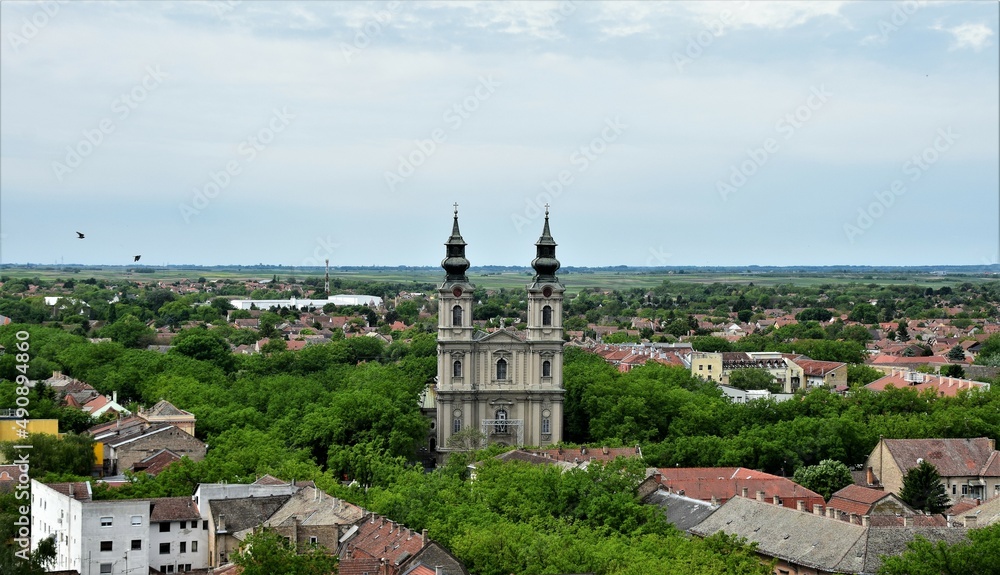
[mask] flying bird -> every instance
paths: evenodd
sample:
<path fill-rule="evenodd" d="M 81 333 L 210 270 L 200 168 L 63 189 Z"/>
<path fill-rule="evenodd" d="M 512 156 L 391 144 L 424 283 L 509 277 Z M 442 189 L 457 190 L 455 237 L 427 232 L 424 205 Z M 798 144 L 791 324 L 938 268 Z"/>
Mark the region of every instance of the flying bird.
<path fill-rule="evenodd" d="M 85 237 L 86 236 L 82 233 L 77 231 L 78 232 L 74 232 L 78 235 L 78 239 L 84 239 Z"/>
<path fill-rule="evenodd" d="M 138 262 L 140 259 L 141 255 L 135 255 L 134 258 L 134 262 Z"/>

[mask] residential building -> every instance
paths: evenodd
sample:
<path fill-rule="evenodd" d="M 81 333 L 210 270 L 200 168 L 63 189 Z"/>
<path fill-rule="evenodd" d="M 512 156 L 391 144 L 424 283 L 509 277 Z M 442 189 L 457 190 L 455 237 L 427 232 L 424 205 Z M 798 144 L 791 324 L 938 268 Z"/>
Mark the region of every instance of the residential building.
<path fill-rule="evenodd" d="M 995 440 L 983 437 L 971 439 L 881 439 L 868 458 L 866 464 L 874 476 L 875 483 L 880 483 L 886 491 L 898 494 L 902 489 L 904 475 L 923 461 L 927 461 L 936 467 L 948 495 L 953 503 L 962 497 L 969 497 L 984 500 L 993 498 L 1000 494 L 1000 453 L 995 448 Z"/>
<path fill-rule="evenodd" d="M 889 515 L 896 516 L 912 516 L 917 514 L 914 510 L 893 493 L 852 484 L 845 487 L 832 494 L 830 499 L 826 506 L 827 515 L 833 518 L 849 521 L 852 515 L 859 516 Z"/>
<path fill-rule="evenodd" d="M 530 445 L 542 447 L 559 443 L 562 439 L 564 389 L 562 385 L 563 341 L 563 296 L 565 289 L 555 274 L 561 265 L 555 254 L 556 243 L 551 235 L 547 213 L 541 237 L 536 243 L 536 256 L 532 263 L 535 273 L 532 283 L 527 286 L 527 326 L 524 332 L 503 328 L 491 333 L 476 330 L 473 324 L 475 287 L 465 275 L 470 264 L 465 255 L 466 243 L 460 233 L 456 206 L 452 233 L 446 244 L 446 257 L 441 264 L 447 274 L 439 289 L 438 365 L 436 387 L 436 451 L 443 455 L 451 450 L 448 444 L 452 435 L 470 427 L 485 434 L 488 442 L 516 446 Z"/>
<path fill-rule="evenodd" d="M 148 410 L 140 409 L 137 416 L 151 424 L 163 424 L 172 425 L 194 437 L 195 433 L 196 417 L 191 413 L 178 408 L 166 400 L 161 400 Z"/>
<path fill-rule="evenodd" d="M 723 503 L 738 496 L 755 498 L 794 509 L 801 501 L 808 509 L 817 504 L 822 505 L 826 502 L 821 495 L 786 478 L 745 468 L 718 467 L 706 468 L 668 468 L 652 469 L 647 471 L 667 492 L 714 503 Z"/>
<path fill-rule="evenodd" d="M 906 551 L 906 544 L 919 535 L 933 542 L 942 541 L 953 544 L 967 541 L 967 531 L 962 528 L 930 528 L 908 527 L 889 528 L 871 527 L 868 516 L 860 518 L 855 522 L 837 521 L 824 516 L 819 505 L 812 513 L 742 497 L 735 497 L 725 503 L 689 532 L 700 537 L 706 537 L 721 532 L 745 538 L 765 560 L 775 560 L 774 575 L 865 574 L 876 573 L 881 566 L 885 555 L 896 555 Z"/>
<path fill-rule="evenodd" d="M 55 536 L 57 555 L 51 570 L 75 570 L 84 574 L 107 575 L 146 573 L 152 568 L 165 574 L 207 568 L 207 552 L 208 532 L 199 526 L 196 519 L 186 522 L 183 530 L 176 519 L 198 517 L 199 511 L 190 498 L 159 498 L 136 500 L 93 500 L 90 482 L 44 484 L 32 479 L 32 498 L 31 509 L 32 525 L 31 544 L 33 550 L 42 539 Z"/>
<path fill-rule="evenodd" d="M 663 489 L 659 489 L 644 498 L 644 503 L 657 505 L 662 508 L 668 522 L 681 531 L 686 531 L 698 525 L 716 510 L 720 505 L 669 492 Z"/>
<path fill-rule="evenodd" d="M 207 446 L 201 441 L 173 425 L 156 424 L 138 433 L 123 437 L 95 437 L 95 441 L 100 440 L 104 446 L 104 474 L 113 475 L 132 469 L 134 465 L 166 449 L 180 456 L 186 456 L 194 461 L 201 461 L 205 457 Z"/>
<path fill-rule="evenodd" d="M 692 375 L 726 385 L 729 383 L 729 375 L 733 370 L 750 368 L 767 370 L 783 388 L 786 393 L 791 393 L 803 388 L 824 386 L 832 388 L 847 385 L 847 363 L 814 360 L 804 355 L 784 354 L 777 352 L 695 352 L 691 354 L 690 365 Z"/>
<path fill-rule="evenodd" d="M 336 554 L 340 538 L 365 514 L 363 509 L 344 500 L 333 497 L 314 486 L 306 486 L 296 492 L 261 525 L 271 528 L 294 544 L 299 549 L 306 549 L 313 545 L 325 548 L 329 554 Z M 242 541 L 249 534 L 249 530 L 235 534 L 236 538 Z"/>
<path fill-rule="evenodd" d="M 991 384 L 965 379 L 948 377 L 906 370 L 893 369 L 889 374 L 866 385 L 869 390 L 879 392 L 891 387 L 899 389 L 907 388 L 922 392 L 930 390 L 938 397 L 956 397 L 960 391 L 980 390 L 988 391 Z"/>
<path fill-rule="evenodd" d="M 339 575 L 402 575 L 407 574 L 416 575 L 425 570 L 438 575 L 469 575 L 464 566 L 445 549 L 428 538 L 426 532 L 417 533 L 406 527 L 375 514 L 369 514 L 356 523 L 341 539 L 338 570 Z"/>

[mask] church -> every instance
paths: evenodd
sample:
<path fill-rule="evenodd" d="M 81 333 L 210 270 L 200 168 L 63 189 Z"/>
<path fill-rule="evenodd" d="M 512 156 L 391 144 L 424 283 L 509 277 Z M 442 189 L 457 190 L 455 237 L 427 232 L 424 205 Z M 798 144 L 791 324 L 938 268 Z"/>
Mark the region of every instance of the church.
<path fill-rule="evenodd" d="M 435 427 L 437 452 L 442 455 L 456 449 L 448 443 L 454 434 L 469 428 L 481 433 L 487 442 L 512 446 L 546 446 L 561 442 L 563 427 L 563 299 L 565 289 L 555 274 L 560 266 L 555 253 L 556 243 L 550 233 L 547 205 L 542 233 L 536 244 L 536 256 L 531 263 L 535 274 L 527 289 L 527 319 L 525 331 L 504 328 L 488 333 L 473 327 L 474 287 L 465 274 L 471 265 L 465 254 L 466 243 L 461 236 L 456 205 L 451 236 L 446 243 L 446 257 L 441 263 L 446 275 L 438 290 L 438 354 Z"/>

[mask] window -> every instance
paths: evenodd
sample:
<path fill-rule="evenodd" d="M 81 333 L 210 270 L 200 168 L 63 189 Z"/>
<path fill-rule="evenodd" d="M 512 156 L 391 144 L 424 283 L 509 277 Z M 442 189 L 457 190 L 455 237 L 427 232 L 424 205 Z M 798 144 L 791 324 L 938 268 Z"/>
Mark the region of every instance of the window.
<path fill-rule="evenodd" d="M 111 574 L 112 572 L 112 563 L 103 563 L 101 564 L 100 565 L 100 573 L 103 574 Z"/>
<path fill-rule="evenodd" d="M 111 517 L 101 517 L 100 519 L 100 523 L 101 527 L 108 527 L 112 526 L 113 522 L 113 518 Z"/>
<path fill-rule="evenodd" d="M 187 543 L 183 541 L 179 543 L 179 552 L 182 553 L 186 553 L 187 551 Z"/>
<path fill-rule="evenodd" d="M 543 418 L 541 424 L 541 434 L 551 434 L 550 425 L 550 419 L 546 418 Z"/>
<path fill-rule="evenodd" d="M 453 362 L 453 377 L 462 377 L 462 363 L 459 359 Z"/>
<path fill-rule="evenodd" d="M 168 565 L 167 564 L 165 573 L 173 573 L 174 571 L 174 566 L 172 565 Z"/>
<path fill-rule="evenodd" d="M 104 552 L 108 552 L 113 551 L 113 542 L 111 541 L 101 541 L 100 544 L 100 551 Z"/>
<path fill-rule="evenodd" d="M 203 530 L 207 530 L 208 528 L 208 522 L 207 520 L 203 520 L 202 524 L 202 528 Z"/>
<path fill-rule="evenodd" d="M 452 324 L 454 327 L 458 327 L 462 326 L 462 313 L 463 311 L 461 305 L 455 305 L 452 310 Z"/>
<path fill-rule="evenodd" d="M 499 421 L 495 425 L 494 431 L 499 434 L 503 433 L 507 433 L 508 427 L 506 423 L 504 423 L 507 419 L 507 414 L 506 410 L 502 409 L 498 409 L 495 414 L 495 419 Z"/>
<path fill-rule="evenodd" d="M 185 564 L 184 567 L 184 571 L 191 571 L 191 564 Z"/>
<path fill-rule="evenodd" d="M 957 489 L 955 485 L 952 485 L 952 491 L 953 495 L 957 493 L 956 489 Z"/>
<path fill-rule="evenodd" d="M 968 495 L 969 487 L 968 485 L 962 485 L 962 489 L 961 489 L 963 497 L 965 495 Z"/>
<path fill-rule="evenodd" d="M 182 530 L 186 528 L 186 521 L 183 521 L 179 522 L 179 529 Z"/>
<path fill-rule="evenodd" d="M 542 364 L 542 377 L 551 377 L 551 361 L 545 360 Z"/>
<path fill-rule="evenodd" d="M 462 422 L 461 418 L 454 418 L 453 421 L 453 433 L 457 433 L 461 431 L 462 427 Z"/>
<path fill-rule="evenodd" d="M 552 326 L 552 310 L 551 306 L 545 305 L 542 310 L 542 326 Z"/>
<path fill-rule="evenodd" d="M 198 550 L 198 541 L 192 541 L 191 544 L 191 552 L 197 552 Z"/>
<path fill-rule="evenodd" d="M 142 548 L 142 543 L 141 539 L 133 539 L 131 542 L 131 550 L 135 551 L 136 550 L 141 550 Z"/>
<path fill-rule="evenodd" d="M 143 516 L 135 515 L 131 517 L 131 525 L 134 526 L 141 526 L 142 524 L 142 517 Z"/>
<path fill-rule="evenodd" d="M 310 536 L 309 539 L 309 543 L 313 545 L 317 544 L 318 542 L 318 538 L 315 536 Z"/>
<path fill-rule="evenodd" d="M 170 522 L 161 522 L 159 525 L 159 532 L 169 532 L 170 530 Z"/>
<path fill-rule="evenodd" d="M 170 552 L 170 544 L 169 542 L 159 543 L 159 553 L 162 554 L 169 554 Z"/>
<path fill-rule="evenodd" d="M 698 367 L 699 371 L 703 371 L 704 369 L 704 365 L 700 363 Z"/>
<path fill-rule="evenodd" d="M 496 379 L 501 380 L 507 380 L 507 361 L 502 358 L 497 361 L 496 366 Z"/>
<path fill-rule="evenodd" d="M 706 366 L 708 367 L 708 371 L 712 371 L 712 365 L 711 365 Z"/>

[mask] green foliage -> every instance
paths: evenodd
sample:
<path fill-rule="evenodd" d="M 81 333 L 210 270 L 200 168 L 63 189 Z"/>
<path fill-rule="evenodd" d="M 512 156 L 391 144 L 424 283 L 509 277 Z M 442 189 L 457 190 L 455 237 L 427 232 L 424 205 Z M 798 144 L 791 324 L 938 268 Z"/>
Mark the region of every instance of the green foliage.
<path fill-rule="evenodd" d="M 828 458 L 815 465 L 797 468 L 794 474 L 794 481 L 803 486 L 822 495 L 825 500 L 829 500 L 832 494 L 853 483 L 853 478 L 849 468 L 842 463 Z"/>
<path fill-rule="evenodd" d="M 733 351 L 733 345 L 727 340 L 723 338 L 714 336 L 698 336 L 690 338 L 690 342 L 694 350 L 704 352 L 724 352 Z"/>
<path fill-rule="evenodd" d="M 877 575 L 993 575 L 997 572 L 998 558 L 1000 558 L 1000 524 L 995 524 L 985 528 L 975 529 L 968 531 L 969 541 L 952 545 L 942 541 L 933 543 L 919 535 L 907 545 L 907 551 L 898 556 L 886 557 Z"/>
<path fill-rule="evenodd" d="M 775 377 L 766 369 L 760 368 L 744 368 L 732 370 L 729 375 L 729 385 L 745 390 L 767 390 L 773 393 L 780 393 L 784 391 L 781 383 L 776 381 Z"/>
<path fill-rule="evenodd" d="M 19 453 L 24 453 L 14 448 L 14 444 L 23 445 L 31 445 L 30 456 L 31 465 L 30 470 L 30 477 L 40 477 L 47 473 L 68 473 L 81 476 L 89 476 L 93 468 L 95 457 L 92 437 L 68 433 L 61 438 L 46 434 L 30 434 L 26 439 L 20 439 L 16 442 L 0 442 L 0 452 L 6 461 L 14 461 Z"/>
<path fill-rule="evenodd" d="M 949 500 L 937 469 L 934 465 L 924 460 L 917 466 L 909 470 L 903 477 L 903 487 L 900 493 L 900 498 L 914 509 L 938 514 L 949 506 Z"/>
<path fill-rule="evenodd" d="M 940 373 L 942 376 L 960 378 L 965 378 L 966 374 L 964 369 L 961 365 L 955 364 L 951 364 L 940 367 Z"/>
<path fill-rule="evenodd" d="M 847 372 L 848 384 L 853 387 L 856 386 L 863 386 L 883 377 L 885 374 L 878 370 L 865 364 L 852 364 L 848 364 Z"/>
<path fill-rule="evenodd" d="M 818 308 L 814 307 L 812 308 L 808 308 L 800 312 L 795 316 L 797 320 L 801 322 L 808 321 L 812 321 L 827 322 L 834 316 L 830 310 L 823 308 Z"/>
<path fill-rule="evenodd" d="M 602 337 L 602 342 L 611 344 L 632 343 L 640 343 L 640 336 L 630 334 L 625 331 L 618 331 Z"/>
<path fill-rule="evenodd" d="M 337 559 L 333 552 L 320 547 L 312 547 L 301 554 L 281 536 L 274 531 L 266 528 L 250 533 L 243 543 L 239 552 L 233 556 L 233 563 L 240 566 L 244 575 L 325 575 L 336 572 Z"/>
<path fill-rule="evenodd" d="M 946 358 L 952 361 L 961 361 L 965 359 L 965 350 L 960 344 L 956 344 L 946 353 Z"/>
<path fill-rule="evenodd" d="M 121 317 L 113 323 L 102 328 L 99 333 L 100 337 L 106 337 L 128 348 L 144 348 L 152 343 L 154 332 L 152 328 L 147 327 L 145 323 L 132 314 L 128 314 Z"/>

